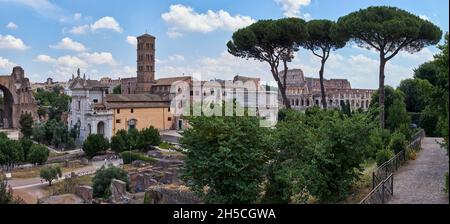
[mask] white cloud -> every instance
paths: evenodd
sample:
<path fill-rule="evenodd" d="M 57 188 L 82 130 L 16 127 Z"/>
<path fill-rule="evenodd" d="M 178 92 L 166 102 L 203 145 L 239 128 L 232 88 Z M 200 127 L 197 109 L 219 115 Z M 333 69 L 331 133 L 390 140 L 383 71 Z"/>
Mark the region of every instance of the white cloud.
<path fill-rule="evenodd" d="M 88 64 L 103 65 L 115 66 L 117 63 L 114 59 L 111 53 L 107 52 L 103 52 L 99 53 L 97 52 L 93 52 L 95 53 L 83 53 L 79 55 L 80 57 L 81 58 L 85 60 Z"/>
<path fill-rule="evenodd" d="M 8 49 L 21 50 L 25 50 L 28 48 L 21 39 L 10 35 L 8 35 L 2 36 L 0 33 L 0 49 Z"/>
<path fill-rule="evenodd" d="M 16 64 L 12 62 L 5 58 L 1 57 L 0 58 L 0 69 L 2 69 L 6 71 L 7 71 L 11 70 L 15 65 L 16 67 Z"/>
<path fill-rule="evenodd" d="M 181 33 L 176 31 L 170 30 L 165 33 L 169 36 L 167 37 L 174 38 L 181 37 L 184 35 Z"/>
<path fill-rule="evenodd" d="M 58 58 L 54 66 L 56 70 L 57 74 L 62 75 L 69 77 L 70 77 L 69 74 L 71 74 L 79 68 L 81 69 L 85 69 L 89 66 L 88 65 L 85 61 L 79 58 L 74 56 L 67 55 Z"/>
<path fill-rule="evenodd" d="M 75 13 L 73 17 L 74 21 L 75 19 L 76 21 L 81 19 L 82 18 L 82 14 L 80 13 Z"/>
<path fill-rule="evenodd" d="M 177 54 L 174 55 L 170 56 L 169 55 L 169 60 L 174 61 L 184 61 L 185 59 L 185 57 L 181 55 Z"/>
<path fill-rule="evenodd" d="M 120 32 L 120 34 L 123 30 L 117 21 L 112 17 L 107 16 L 98 20 L 94 23 L 89 25 L 87 24 L 83 25 L 75 26 L 71 28 L 70 33 L 79 35 L 88 33 L 89 31 L 94 32 L 98 30 L 105 29 L 114 30 L 112 31 Z M 75 14 L 74 18 L 79 16 L 75 16 L 78 14 Z M 80 13 L 80 18 L 77 20 L 81 19 L 81 14 Z"/>
<path fill-rule="evenodd" d="M 179 4 L 175 5 L 171 5 L 169 12 L 163 13 L 161 16 L 166 23 L 170 26 L 168 33 L 167 31 L 168 36 L 173 38 L 178 37 L 182 35 L 182 31 L 186 31 L 203 32 L 205 33 L 214 31 L 219 29 L 223 30 L 234 31 L 238 29 L 249 25 L 255 22 L 251 17 L 238 15 L 232 16 L 227 12 L 223 10 L 220 10 L 216 12 L 209 10 L 205 13 L 198 13 L 191 7 Z"/>
<path fill-rule="evenodd" d="M 0 0 L 0 2 L 8 3 L 17 4 L 23 5 L 31 8 L 38 13 L 43 16 L 50 17 L 59 17 L 62 11 L 59 7 L 52 3 L 48 0 Z"/>
<path fill-rule="evenodd" d="M 18 29 L 18 25 L 13 22 L 9 22 L 6 27 L 6 28 L 11 29 Z"/>
<path fill-rule="evenodd" d="M 127 36 L 126 41 L 128 43 L 131 45 L 132 45 L 136 46 L 137 44 L 137 40 L 135 36 Z"/>
<path fill-rule="evenodd" d="M 69 32 L 73 34 L 81 35 L 82 34 L 86 34 L 89 30 L 89 25 L 82 25 L 73 27 L 72 28 Z"/>
<path fill-rule="evenodd" d="M 425 15 L 420 15 L 419 17 L 424 20 L 430 21 L 429 17 Z"/>
<path fill-rule="evenodd" d="M 46 63 L 52 63 L 56 62 L 56 59 L 53 58 L 47 55 L 38 55 L 34 60 L 34 61 Z"/>
<path fill-rule="evenodd" d="M 301 17 L 308 20 L 311 19 L 311 15 L 306 13 L 307 14 L 303 14 L 299 11 L 302 6 L 306 6 L 310 4 L 311 0 L 275 0 L 276 3 L 280 5 L 283 12 L 284 16 L 289 17 Z"/>
<path fill-rule="evenodd" d="M 56 45 L 51 45 L 48 47 L 61 50 L 69 50 L 78 52 L 82 52 L 87 50 L 87 48 L 82 44 L 78 42 L 72 40 L 71 38 L 65 37 Z"/>
<path fill-rule="evenodd" d="M 113 17 L 107 16 L 98 20 L 93 24 L 91 24 L 91 30 L 94 32 L 100 29 L 109 29 L 113 30 L 117 32 L 122 32 L 123 30 L 118 23 Z"/>

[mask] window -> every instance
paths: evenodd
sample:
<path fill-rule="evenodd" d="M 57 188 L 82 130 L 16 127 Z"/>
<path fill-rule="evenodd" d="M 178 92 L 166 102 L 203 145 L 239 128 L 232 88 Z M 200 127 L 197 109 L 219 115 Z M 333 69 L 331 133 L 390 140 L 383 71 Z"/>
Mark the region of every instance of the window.
<path fill-rule="evenodd" d="M 118 123 L 121 123 L 121 121 L 122 120 L 118 119 L 117 118 L 116 123 L 120 124 Z"/>
<path fill-rule="evenodd" d="M 78 108 L 77 106 L 78 110 L 81 110 L 81 102 L 82 101 L 78 100 Z"/>
<path fill-rule="evenodd" d="M 117 114 L 120 114 L 120 109 L 117 109 Z"/>
<path fill-rule="evenodd" d="M 151 48 L 150 47 L 150 44 L 148 42 L 146 45 L 147 49 Z"/>
<path fill-rule="evenodd" d="M 134 109 L 133 108 L 129 111 L 132 113 L 134 113 Z"/>
<path fill-rule="evenodd" d="M 94 99 L 93 101 L 94 103 L 98 103 L 98 99 Z"/>
<path fill-rule="evenodd" d="M 168 117 L 168 121 L 172 121 L 172 118 L 170 117 Z"/>
<path fill-rule="evenodd" d="M 150 66 L 146 66 L 146 70 L 149 71 L 150 71 Z"/>

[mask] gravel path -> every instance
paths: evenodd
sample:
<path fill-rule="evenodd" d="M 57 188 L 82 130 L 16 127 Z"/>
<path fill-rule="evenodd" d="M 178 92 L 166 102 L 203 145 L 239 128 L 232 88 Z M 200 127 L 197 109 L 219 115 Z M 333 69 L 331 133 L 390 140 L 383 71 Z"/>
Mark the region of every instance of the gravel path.
<path fill-rule="evenodd" d="M 447 195 L 444 191 L 444 174 L 449 171 L 449 161 L 445 151 L 443 150 L 437 142 L 442 142 L 442 138 L 425 138 L 422 142 L 422 149 L 418 154 L 416 160 L 410 161 L 397 171 L 394 176 L 394 195 L 389 204 L 449 204 L 449 199 Z"/>

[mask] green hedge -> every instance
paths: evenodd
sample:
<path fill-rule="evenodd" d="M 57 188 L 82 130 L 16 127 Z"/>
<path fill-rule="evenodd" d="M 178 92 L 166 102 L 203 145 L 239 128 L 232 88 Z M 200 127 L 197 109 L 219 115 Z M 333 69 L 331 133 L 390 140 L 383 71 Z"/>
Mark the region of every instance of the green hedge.
<path fill-rule="evenodd" d="M 130 164 L 134 161 L 139 160 L 146 162 L 151 162 L 155 161 L 155 159 L 148 157 L 142 154 L 128 151 L 125 151 L 120 154 L 124 164 Z"/>

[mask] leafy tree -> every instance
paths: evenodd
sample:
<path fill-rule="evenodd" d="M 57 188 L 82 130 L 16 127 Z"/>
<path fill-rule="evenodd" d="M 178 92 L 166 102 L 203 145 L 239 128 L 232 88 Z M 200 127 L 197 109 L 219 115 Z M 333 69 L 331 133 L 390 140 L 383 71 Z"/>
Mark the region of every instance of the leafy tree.
<path fill-rule="evenodd" d="M 308 36 L 304 20 L 297 18 L 283 18 L 285 19 L 273 20 L 261 20 L 245 28 L 240 29 L 233 34 L 232 40 L 227 43 L 228 52 L 234 56 L 248 59 L 251 58 L 259 61 L 269 63 L 273 77 L 277 83 L 280 92 L 282 96 L 283 102 L 286 108 L 291 108 L 286 93 L 286 78 L 288 70 L 287 63 L 293 59 L 295 52 L 299 50 L 299 45 L 305 41 Z M 280 74 L 278 68 L 281 62 L 284 68 L 283 80 L 280 80 Z"/>
<path fill-rule="evenodd" d="M 407 141 L 405 136 L 401 132 L 397 131 L 395 132 L 394 132 L 391 138 L 391 140 L 389 144 L 388 149 L 392 151 L 396 154 L 397 154 L 403 150 L 405 149 L 406 143 Z"/>
<path fill-rule="evenodd" d="M 155 146 L 159 145 L 161 141 L 160 137 L 159 132 L 157 129 L 152 126 L 151 127 L 144 129 L 140 131 L 138 141 L 139 149 L 146 151 L 151 147 L 148 146 Z"/>
<path fill-rule="evenodd" d="M 103 152 L 107 150 L 110 146 L 108 139 L 107 139 L 100 134 L 92 134 L 87 137 L 87 138 L 83 144 L 82 150 L 85 152 L 87 156 L 92 157 L 101 152 Z"/>
<path fill-rule="evenodd" d="M 130 145 L 129 147 L 127 132 L 124 130 L 119 130 L 111 139 L 111 149 L 117 153 L 120 153 L 125 151 L 130 150 Z"/>
<path fill-rule="evenodd" d="M 31 149 L 31 148 L 34 144 L 33 141 L 27 138 L 23 138 L 19 140 L 19 141 L 21 145 L 21 147 L 23 151 L 23 156 L 25 161 L 29 160 L 28 159 L 29 153 Z"/>
<path fill-rule="evenodd" d="M 272 149 L 267 141 L 267 129 L 259 127 L 259 120 L 255 117 L 212 117 L 201 116 L 188 118 L 192 128 L 186 130 L 183 134 L 181 142 L 186 150 L 185 168 L 183 176 L 190 188 L 207 203 L 256 203 L 261 193 L 260 186 L 263 180 L 264 170 L 270 158 L 269 156 Z"/>
<path fill-rule="evenodd" d="M 121 90 L 121 85 L 118 85 L 114 87 L 113 90 L 113 94 L 121 94 L 122 93 Z"/>
<path fill-rule="evenodd" d="M 428 107 L 421 113 L 420 118 L 420 127 L 424 129 L 427 136 L 433 137 L 440 136 L 440 132 L 438 128 L 439 116 L 438 114 L 429 107 Z"/>
<path fill-rule="evenodd" d="M 394 100 L 393 104 L 388 107 L 387 110 L 387 114 L 389 114 L 389 117 L 387 117 L 386 124 L 387 128 L 393 131 L 397 130 L 400 126 L 404 125 L 408 125 L 410 122 L 410 117 L 406 110 L 406 106 L 404 102 L 400 100 L 396 99 L 398 100 Z"/>
<path fill-rule="evenodd" d="M 40 170 L 40 177 L 45 180 L 49 182 L 49 186 L 53 185 L 52 184 L 52 181 L 62 177 L 62 172 L 60 167 L 45 167 Z"/>
<path fill-rule="evenodd" d="M 12 190 L 8 187 L 8 183 L 6 178 L 2 175 L 0 175 L 0 205 L 11 204 L 25 204 L 23 200 L 22 199 L 18 197 L 14 197 L 13 194 Z"/>
<path fill-rule="evenodd" d="M 435 85 L 437 84 L 440 76 L 441 76 L 442 72 L 444 72 L 442 68 L 437 62 L 438 61 L 431 61 L 425 63 L 421 65 L 416 69 L 414 71 L 414 78 L 416 79 L 427 80 L 430 84 Z"/>
<path fill-rule="evenodd" d="M 371 141 L 369 135 L 361 135 L 361 133 L 371 133 L 376 126 L 367 115 L 357 113 L 349 117 L 335 110 L 324 111 L 314 108 L 303 113 L 292 111 L 284 121 L 278 122 L 274 137 L 274 147 L 279 152 L 270 166 L 268 174 L 268 181 L 265 198 L 265 202 L 286 203 L 306 203 L 311 197 L 323 202 L 334 202 L 340 200 L 348 195 L 351 184 L 358 179 L 362 169 L 361 164 L 370 156 Z"/>
<path fill-rule="evenodd" d="M 388 161 L 394 157 L 395 155 L 393 151 L 388 149 L 385 149 L 378 151 L 376 155 L 376 161 L 378 166 L 380 166 L 387 161 Z"/>
<path fill-rule="evenodd" d="M 45 123 L 36 123 L 38 124 L 34 125 L 32 133 L 33 139 L 34 140 L 40 143 L 45 143 L 46 139 L 46 134 Z"/>
<path fill-rule="evenodd" d="M 49 156 L 50 152 L 48 148 L 46 146 L 38 144 L 35 144 L 30 147 L 30 151 L 28 157 L 29 161 L 33 164 L 37 164 L 42 165 L 46 162 Z"/>
<path fill-rule="evenodd" d="M 127 183 L 127 188 L 129 188 L 129 180 L 127 172 L 121 169 L 122 168 L 115 167 L 111 165 L 112 166 L 106 167 L 108 168 L 103 167 L 99 170 L 96 173 L 92 181 L 93 183 L 93 193 L 94 197 L 101 197 L 105 198 L 109 197 L 110 193 L 109 189 L 111 184 L 111 180 L 113 179 L 117 179 L 123 181 Z"/>
<path fill-rule="evenodd" d="M 139 131 L 135 128 L 131 129 L 130 129 L 127 134 L 127 138 L 129 146 L 132 150 L 139 150 L 139 141 L 140 135 Z"/>
<path fill-rule="evenodd" d="M 406 79 L 401 82 L 399 88 L 405 95 L 405 101 L 408 112 L 421 112 L 428 105 L 428 101 L 431 96 L 433 86 L 426 80 L 418 79 Z"/>
<path fill-rule="evenodd" d="M 395 100 L 402 101 L 404 101 L 404 93 L 391 87 L 392 86 L 385 86 L 385 106 L 386 110 L 385 119 L 386 121 L 388 119 L 390 114 L 389 113 L 388 109 L 393 104 Z M 381 116 L 380 113 L 380 108 L 381 108 L 378 100 L 380 91 L 378 89 L 372 96 L 369 107 L 369 111 L 374 117 L 378 117 Z"/>
<path fill-rule="evenodd" d="M 23 137 L 27 138 L 31 137 L 32 133 L 34 120 L 30 113 L 23 113 L 25 114 L 21 114 L 19 122 L 21 127 L 20 129 L 23 136 Z"/>
<path fill-rule="evenodd" d="M 347 41 L 347 37 L 341 33 L 336 28 L 336 23 L 332 21 L 326 20 L 312 20 L 307 22 L 306 26 L 309 36 L 303 45 L 306 49 L 310 50 L 313 54 L 321 59 L 321 67 L 319 72 L 322 101 L 323 108 L 327 108 L 327 104 L 324 85 L 324 74 L 325 64 L 329 57 L 331 50 L 336 50 L 344 47 Z"/>
<path fill-rule="evenodd" d="M 384 92 L 385 69 L 386 63 L 398 54 L 402 50 L 411 53 L 418 52 L 427 46 L 437 44 L 440 40 L 443 32 L 435 25 L 429 21 L 423 19 L 404 10 L 394 7 L 380 6 L 376 6 L 354 12 L 340 18 L 337 23 L 340 30 L 345 33 L 355 42 L 360 46 L 369 49 L 374 49 L 378 51 L 380 58 L 379 81 L 379 88 L 380 122 L 381 128 L 385 128 L 385 111 Z"/>
<path fill-rule="evenodd" d="M 21 145 L 16 141 L 8 139 L 2 138 L 0 138 L 0 165 L 5 166 L 6 170 L 10 170 L 14 168 L 19 162 L 23 161 L 23 153 Z"/>

